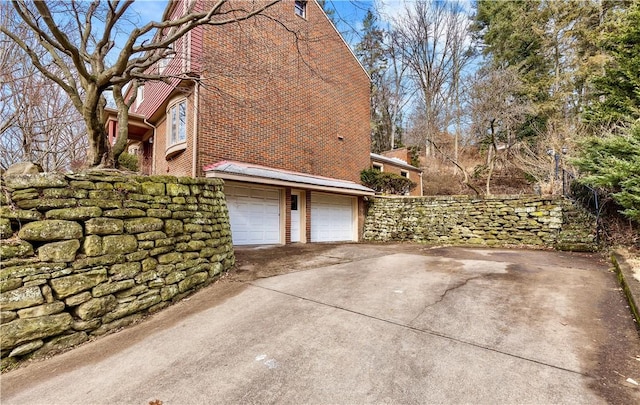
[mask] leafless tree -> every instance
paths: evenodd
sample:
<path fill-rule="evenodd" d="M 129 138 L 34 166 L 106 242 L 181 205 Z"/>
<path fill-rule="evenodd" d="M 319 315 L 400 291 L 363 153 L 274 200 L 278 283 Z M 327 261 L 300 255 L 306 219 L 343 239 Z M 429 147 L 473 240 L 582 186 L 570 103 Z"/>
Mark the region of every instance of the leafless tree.
<path fill-rule="evenodd" d="M 406 83 L 406 78 L 408 69 L 408 65 L 403 63 L 402 52 L 397 42 L 391 36 L 387 50 L 389 64 L 385 78 L 385 83 L 384 90 L 386 94 L 389 122 L 393 124 L 390 129 L 391 135 L 391 150 L 397 146 L 395 142 L 398 137 L 398 131 L 402 112 L 411 100 L 414 92 Z"/>
<path fill-rule="evenodd" d="M 447 131 L 452 119 L 456 116 L 456 105 L 461 73 L 471 60 L 469 26 L 468 17 L 457 2 L 444 2 L 417 0 L 406 5 L 404 14 L 394 19 L 392 35 L 402 53 L 403 61 L 409 68 L 410 76 L 420 93 L 423 112 L 419 114 L 425 122 L 422 142 L 425 146 L 427 156 L 434 154 L 433 143 L 436 135 Z"/>
<path fill-rule="evenodd" d="M 486 162 L 488 173 L 486 183 L 486 194 L 491 195 L 490 187 L 491 179 L 498 157 L 503 161 L 507 161 L 515 145 L 520 141 L 516 137 L 518 126 L 524 122 L 528 114 L 533 112 L 532 106 L 523 98 L 518 96 L 522 85 L 518 78 L 516 73 L 508 69 L 496 69 L 486 68 L 479 71 L 474 79 L 470 94 L 470 107 L 472 119 L 471 131 L 476 142 L 486 148 L 487 153 Z"/>
<path fill-rule="evenodd" d="M 46 78 L 54 82 L 69 96 L 75 108 L 81 115 L 86 127 L 89 148 L 87 162 L 89 166 L 112 167 L 126 147 L 128 134 L 128 109 L 135 99 L 137 87 L 145 81 L 166 79 L 167 75 L 157 69 L 151 70 L 158 62 L 175 54 L 173 44 L 197 27 L 205 25 L 224 25 L 249 19 L 261 13 L 281 0 L 255 1 L 240 1 L 218 0 L 208 3 L 197 1 L 169 1 L 160 22 L 148 22 L 139 28 L 128 18 L 133 0 L 121 1 L 117 0 L 84 2 L 75 0 L 67 2 L 50 2 L 16 0 L 12 2 L 17 18 L 0 24 L 0 33 L 9 38 L 26 53 L 31 62 Z M 118 134 L 115 144 L 111 147 L 103 124 L 106 104 L 104 93 L 111 90 L 118 108 Z M 33 48 L 20 35 L 20 27 L 26 27 L 38 40 L 38 48 Z M 116 40 L 124 36 L 122 41 Z"/>
<path fill-rule="evenodd" d="M 53 83 L 45 78 L 25 56 L 16 43 L 0 35 L 0 167 L 5 168 L 16 162 L 26 160 L 40 164 L 47 171 L 66 170 L 72 162 L 82 158 L 86 153 L 85 133 L 81 118 L 68 96 Z M 1 3 L 0 8 L 0 23 L 4 24 L 12 15 L 9 3 Z M 27 44 L 32 45 L 35 41 L 31 32 L 25 29 L 20 32 L 21 39 Z"/>

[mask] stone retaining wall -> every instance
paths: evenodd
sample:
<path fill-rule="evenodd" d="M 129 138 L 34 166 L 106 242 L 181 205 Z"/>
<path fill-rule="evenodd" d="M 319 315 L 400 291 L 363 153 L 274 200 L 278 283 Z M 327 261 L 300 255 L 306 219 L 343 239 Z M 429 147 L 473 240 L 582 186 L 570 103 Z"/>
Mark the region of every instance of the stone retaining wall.
<path fill-rule="evenodd" d="M 478 198 L 466 196 L 434 196 L 432 197 L 376 197 L 370 202 L 364 228 L 364 239 L 370 241 L 409 241 L 425 243 L 488 245 L 521 245 L 554 246 L 556 242 L 563 223 L 563 199 L 559 198 L 532 196 L 509 196 Z"/>
<path fill-rule="evenodd" d="M 0 298 L 1 311 L 0 343 L 3 366 L 25 357 L 37 357 L 84 342 L 92 335 L 100 335 L 138 320 L 146 314 L 159 310 L 204 285 L 234 264 L 228 213 L 222 190 L 222 180 L 179 178 L 168 176 L 129 176 L 108 172 L 89 172 L 74 175 L 41 174 L 13 176 L 4 179 L 0 196 Z"/>

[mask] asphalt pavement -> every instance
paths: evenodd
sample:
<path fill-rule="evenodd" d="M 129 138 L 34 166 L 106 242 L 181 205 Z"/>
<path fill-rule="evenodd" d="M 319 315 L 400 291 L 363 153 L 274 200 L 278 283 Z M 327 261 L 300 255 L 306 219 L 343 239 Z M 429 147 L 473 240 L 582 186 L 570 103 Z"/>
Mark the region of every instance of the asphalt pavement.
<path fill-rule="evenodd" d="M 146 404 L 157 400 L 164 404 L 353 404 L 357 403 L 448 404 L 632 404 L 640 402 L 640 338 L 614 274 L 605 258 L 597 255 L 524 250 L 453 248 L 432 249 L 415 245 L 384 245 L 350 244 L 300 248 L 290 247 L 237 251 L 239 266 L 234 274 L 130 328 L 86 344 L 67 353 L 1 375 L 1 404 Z"/>

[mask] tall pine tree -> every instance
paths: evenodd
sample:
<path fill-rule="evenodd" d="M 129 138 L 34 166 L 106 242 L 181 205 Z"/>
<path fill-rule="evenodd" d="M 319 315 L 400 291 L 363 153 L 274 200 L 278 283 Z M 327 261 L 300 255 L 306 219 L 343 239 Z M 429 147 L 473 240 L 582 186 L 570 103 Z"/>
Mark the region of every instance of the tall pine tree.
<path fill-rule="evenodd" d="M 385 88 L 385 74 L 387 67 L 387 54 L 384 43 L 385 37 L 385 31 L 377 26 L 377 18 L 371 10 L 368 10 L 363 21 L 362 38 L 360 42 L 356 45 L 355 52 L 371 79 L 370 105 L 371 115 L 370 119 L 371 129 L 372 152 L 378 153 L 391 148 L 391 133 L 388 122 L 388 93 Z"/>
<path fill-rule="evenodd" d="M 604 27 L 601 45 L 608 58 L 603 75 L 596 77 L 593 81 L 599 99 L 585 112 L 585 119 L 594 133 L 582 143 L 579 156 L 574 162 L 586 175 L 582 181 L 587 184 L 603 188 L 611 193 L 615 201 L 623 208 L 623 212 L 627 217 L 640 223 L 640 0 L 636 0 L 627 8 L 619 8 L 612 11 L 612 17 Z"/>
<path fill-rule="evenodd" d="M 594 78 L 592 82 L 595 88 L 596 101 L 587 109 L 584 117 L 586 121 L 594 131 L 610 129 L 620 125 L 631 124 L 640 119 L 640 1 L 636 0 L 627 8 L 619 8 L 612 11 L 611 17 L 603 28 L 600 44 L 603 51 L 607 56 L 607 62 L 604 68 L 604 74 Z"/>

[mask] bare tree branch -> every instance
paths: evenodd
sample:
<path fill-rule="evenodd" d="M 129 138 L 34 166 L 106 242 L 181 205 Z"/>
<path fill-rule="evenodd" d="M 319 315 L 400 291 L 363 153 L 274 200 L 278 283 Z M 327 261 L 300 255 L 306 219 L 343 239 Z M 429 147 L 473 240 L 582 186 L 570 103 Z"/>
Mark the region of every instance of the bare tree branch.
<path fill-rule="evenodd" d="M 126 16 L 132 5 L 132 0 L 112 0 L 87 3 L 76 1 L 54 3 L 37 1 L 16 0 L 12 3 L 17 20 L 0 23 L 0 33 L 11 39 L 28 57 L 31 62 L 43 76 L 55 83 L 68 95 L 85 122 L 90 150 L 88 161 L 90 166 L 113 165 L 114 153 L 109 143 L 103 121 L 105 104 L 103 93 L 109 89 L 117 89 L 117 94 L 135 87 L 137 82 L 145 80 L 162 80 L 168 76 L 151 71 L 157 62 L 173 53 L 171 46 L 196 27 L 208 25 L 220 26 L 244 21 L 262 14 L 281 0 L 272 0 L 261 2 L 235 2 L 227 0 L 218 0 L 204 10 L 198 9 L 204 2 L 191 0 L 185 11 L 180 6 L 182 2 L 168 2 L 161 21 L 148 23 L 141 27 L 130 29 Z M 116 36 L 123 31 L 123 25 L 129 33 L 121 48 L 114 54 Z M 33 34 L 34 41 L 25 41 L 18 33 L 23 27 Z M 119 120 L 120 135 L 126 144 L 127 131 Z M 133 100 L 125 101 L 119 113 L 126 117 L 125 106 Z M 126 86 L 133 82 L 133 87 Z"/>

